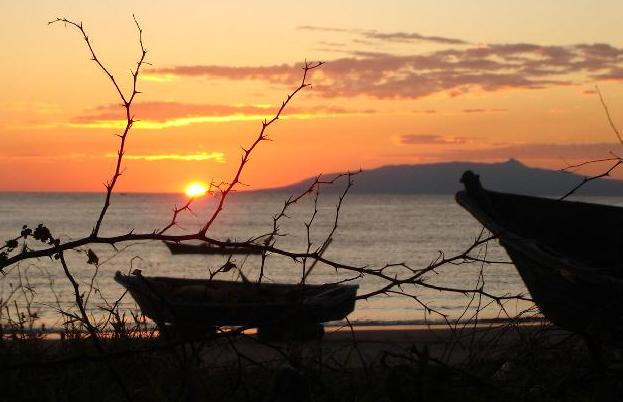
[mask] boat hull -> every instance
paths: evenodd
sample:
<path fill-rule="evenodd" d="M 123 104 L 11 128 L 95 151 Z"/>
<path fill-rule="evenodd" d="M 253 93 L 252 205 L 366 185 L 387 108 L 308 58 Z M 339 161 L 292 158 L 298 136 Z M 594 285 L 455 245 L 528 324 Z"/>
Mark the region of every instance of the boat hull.
<path fill-rule="evenodd" d="M 254 327 L 270 325 L 317 323 L 340 320 L 354 310 L 357 285 L 310 285 L 264 284 L 210 280 L 133 276 L 116 273 L 115 280 L 125 286 L 140 307 L 144 314 L 160 325 L 171 325 L 186 326 L 194 323 L 201 326 L 245 326 Z"/>
<path fill-rule="evenodd" d="M 456 201 L 497 237 L 511 259 L 536 304 L 547 319 L 563 328 L 609 342 L 618 342 L 623 328 L 623 279 L 621 273 L 623 266 L 623 208 L 578 202 L 564 201 L 489 191 L 482 188 L 476 176 L 465 174 L 471 180 L 465 182 L 467 189 L 456 194 Z"/>
<path fill-rule="evenodd" d="M 570 263 L 549 258 L 544 258 L 537 253 L 516 241 L 501 240 L 501 244 L 505 248 L 533 299 L 545 317 L 555 324 L 566 329 L 583 334 L 600 334 L 604 336 L 613 335 L 612 330 L 623 321 L 621 314 L 623 310 L 623 285 L 615 278 L 587 278 L 585 274 L 574 273 L 575 266 Z"/>
<path fill-rule="evenodd" d="M 165 241 L 163 241 L 172 254 L 195 254 L 218 255 L 247 254 L 261 254 L 263 250 L 254 248 L 233 246 L 228 245 L 224 246 L 218 246 L 207 243 L 195 244 L 180 243 Z"/>

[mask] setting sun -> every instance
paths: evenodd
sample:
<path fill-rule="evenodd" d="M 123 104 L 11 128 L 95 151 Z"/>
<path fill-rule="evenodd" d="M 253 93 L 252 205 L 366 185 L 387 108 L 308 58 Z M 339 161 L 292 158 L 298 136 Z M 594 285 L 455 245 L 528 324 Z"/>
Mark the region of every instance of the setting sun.
<path fill-rule="evenodd" d="M 187 196 L 191 198 L 195 198 L 200 197 L 205 195 L 207 191 L 207 187 L 203 184 L 201 183 L 195 182 L 188 185 L 187 185 L 184 191 Z"/>

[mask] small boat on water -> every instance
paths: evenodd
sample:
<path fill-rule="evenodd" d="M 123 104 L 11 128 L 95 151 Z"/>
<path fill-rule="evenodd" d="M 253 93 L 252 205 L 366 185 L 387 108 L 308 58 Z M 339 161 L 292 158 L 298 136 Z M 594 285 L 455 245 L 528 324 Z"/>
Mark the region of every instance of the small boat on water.
<path fill-rule="evenodd" d="M 478 176 L 467 170 L 461 179 L 466 189 L 456 194 L 456 201 L 496 236 L 509 255 L 536 304 L 547 319 L 561 327 L 585 336 L 594 355 L 602 342 L 613 343 L 621 341 L 620 335 L 623 329 L 623 208 L 589 203 L 559 200 L 489 191 L 482 187 Z"/>
<path fill-rule="evenodd" d="M 243 247 L 236 245 L 223 245 L 221 246 L 208 243 L 204 243 L 194 244 L 168 241 L 164 241 L 165 244 L 169 249 L 172 254 L 217 254 L 221 255 L 242 254 L 261 254 L 262 250 L 258 248 L 247 247 Z"/>
<path fill-rule="evenodd" d="M 342 319 L 354 310 L 356 293 L 358 285 L 350 284 L 331 284 L 319 285 L 240 282 L 217 280 L 176 278 L 168 277 L 147 277 L 140 274 L 126 275 L 116 271 L 114 280 L 126 287 L 145 315 L 154 320 L 159 328 L 196 329 L 204 330 L 220 326 L 235 326 L 258 327 L 261 332 L 289 331 L 293 328 L 318 328 L 322 331 L 320 323 Z"/>

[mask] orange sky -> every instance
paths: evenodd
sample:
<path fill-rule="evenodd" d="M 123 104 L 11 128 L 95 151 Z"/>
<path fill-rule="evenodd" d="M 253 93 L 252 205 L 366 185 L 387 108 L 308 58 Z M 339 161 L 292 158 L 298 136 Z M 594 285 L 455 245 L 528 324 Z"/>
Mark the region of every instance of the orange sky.
<path fill-rule="evenodd" d="M 149 1 L 117 2 L 3 2 L 0 11 L 4 18 L 0 30 L 0 191 L 100 191 L 113 172 L 117 138 L 125 116 L 112 86 L 90 58 L 78 31 L 46 22 L 60 16 L 83 22 L 99 58 L 107 65 L 127 92 L 139 50 L 132 13 L 142 24 L 149 63 L 138 84 L 141 91 L 133 110 L 140 121 L 129 135 L 124 173 L 118 185 L 118 191 L 179 192 L 190 181 L 230 180 L 245 147 L 256 137 L 262 117 L 269 117 L 300 80 L 300 67 L 304 59 L 328 62 L 310 77 L 314 87 L 296 97 L 280 123 L 270 129 L 271 142 L 262 143 L 241 179 L 253 189 L 281 185 L 322 173 L 397 164 L 458 160 L 499 161 L 514 157 L 529 165 L 559 168 L 575 162 L 605 157 L 620 150 L 594 89 L 597 84 L 606 98 L 615 120 L 623 125 L 622 104 L 623 46 L 617 17 L 623 14 L 621 1 L 602 1 L 597 8 L 590 1 L 504 2 L 484 0 L 458 1 L 394 1 L 382 6 L 374 1 L 328 2 L 235 2 L 217 5 L 191 0 L 176 8 L 168 2 Z"/>

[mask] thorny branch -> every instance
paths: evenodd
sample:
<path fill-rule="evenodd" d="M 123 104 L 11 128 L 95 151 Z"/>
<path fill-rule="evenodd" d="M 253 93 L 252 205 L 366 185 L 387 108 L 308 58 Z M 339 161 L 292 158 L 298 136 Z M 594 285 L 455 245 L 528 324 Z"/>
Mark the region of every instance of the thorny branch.
<path fill-rule="evenodd" d="M 105 353 L 105 350 L 98 335 L 97 329 L 92 324 L 89 318 L 84 305 L 84 295 L 80 293 L 79 285 L 71 273 L 64 257 L 64 253 L 60 252 L 58 255 L 65 274 L 72 285 L 76 304 L 78 306 L 80 313 L 80 320 L 85 326 L 91 337 L 91 340 L 97 351 L 101 354 Z M 109 360 L 104 360 L 108 369 L 113 376 L 116 382 L 122 391 L 126 400 L 131 401 L 132 399 L 128 390 L 123 380 L 120 375 Z"/>
<path fill-rule="evenodd" d="M 343 173 L 336 176 L 329 180 L 323 180 L 321 175 L 317 176 L 307 188 L 296 196 L 291 196 L 285 201 L 281 210 L 273 216 L 273 223 L 272 232 L 258 236 L 249 240 L 250 243 L 260 242 L 265 245 L 274 245 L 275 240 L 277 237 L 284 236 L 280 231 L 280 220 L 290 217 L 287 214 L 289 209 L 296 204 L 309 195 L 319 191 L 321 186 L 326 185 L 331 185 L 345 176 L 351 176 L 358 173 Z M 260 272 L 258 282 L 261 282 L 263 278 L 265 266 L 268 250 L 263 250 L 261 255 Z M 346 190 L 347 191 L 351 188 L 348 186 Z"/>
<path fill-rule="evenodd" d="M 61 243 L 56 246 L 38 250 L 30 250 L 10 257 L 4 261 L 0 261 L 0 271 L 6 267 L 23 260 L 42 257 L 51 257 L 62 252 L 90 244 L 108 244 L 113 245 L 129 241 L 150 240 L 162 240 L 175 241 L 198 240 L 219 246 L 241 247 L 260 250 L 267 253 L 277 254 L 291 259 L 296 262 L 302 262 L 304 258 L 313 259 L 337 270 L 349 271 L 357 273 L 361 276 L 374 276 L 386 281 L 387 285 L 376 291 L 363 295 L 358 298 L 368 298 L 378 294 L 383 294 L 394 287 L 406 284 L 414 284 L 431 289 L 451 291 L 464 294 L 474 292 L 482 294 L 488 297 L 496 297 L 485 292 L 481 289 L 462 289 L 442 288 L 426 282 L 424 275 L 445 265 L 469 261 L 475 261 L 471 254 L 475 249 L 491 240 L 493 236 L 477 238 L 474 242 L 461 253 L 448 257 L 443 255 L 424 268 L 416 269 L 404 264 L 389 264 L 382 267 L 356 266 L 328 259 L 320 254 L 320 248 L 312 252 L 293 252 L 270 245 L 245 242 L 220 241 L 206 236 L 200 232 L 192 234 L 180 235 L 164 235 L 156 233 L 135 233 L 131 232 L 123 235 L 108 237 L 99 236 L 95 237 L 91 236 L 84 238 Z M 388 269 L 399 266 L 409 271 L 411 275 L 402 278 L 386 273 Z"/>
<path fill-rule="evenodd" d="M 106 190 L 106 195 L 104 205 L 94 226 L 92 231 L 91 236 L 95 237 L 98 235 L 102 222 L 109 207 L 111 196 L 118 179 L 122 174 L 122 162 L 125 151 L 126 140 L 131 129 L 135 121 L 132 111 L 132 104 L 137 94 L 141 93 L 137 89 L 137 83 L 141 68 L 146 63 L 145 59 L 147 52 L 143 44 L 142 33 L 142 28 L 134 16 L 133 17 L 138 30 L 141 53 L 135 69 L 131 72 L 132 78 L 132 92 L 128 95 L 124 95 L 117 81 L 113 75 L 97 56 L 93 48 L 90 40 L 81 22 L 79 23 L 63 18 L 57 18 L 47 24 L 63 23 L 74 27 L 79 30 L 83 37 L 91 54 L 91 58 L 108 77 L 115 88 L 122 102 L 122 106 L 125 110 L 126 123 L 123 133 L 119 135 L 120 141 L 118 149 L 118 155 L 114 173 L 111 180 L 105 184 Z"/>
<path fill-rule="evenodd" d="M 612 118 L 607 104 L 604 99 L 604 98 L 600 89 L 596 86 L 595 88 L 600 100 L 602 107 L 603 108 L 610 126 L 613 131 L 617 137 L 620 144 L 623 145 L 623 139 L 620 132 L 614 122 Z"/>
<path fill-rule="evenodd" d="M 323 62 L 310 63 L 306 61 L 304 62 L 302 78 L 299 86 L 287 96 L 273 117 L 269 120 L 263 120 L 258 136 L 249 148 L 243 149 L 243 155 L 233 180 L 228 184 L 224 190 L 221 190 L 220 199 L 216 208 L 212 215 L 200 231 L 199 233 L 205 235 L 224 207 L 225 200 L 231 192 L 240 182 L 241 175 L 250 158 L 251 154 L 258 144 L 269 139 L 268 138 L 266 130 L 279 119 L 286 107 L 297 93 L 311 85 L 307 81 L 309 72 L 323 65 Z"/>
<path fill-rule="evenodd" d="M 585 185 L 590 182 L 602 178 L 607 177 L 619 166 L 623 163 L 623 159 L 615 159 L 615 163 L 610 166 L 606 171 L 597 175 L 591 176 L 587 176 L 583 177 L 582 181 L 566 193 L 566 194 L 559 198 L 560 200 L 564 200 L 576 192 Z M 609 161 L 613 159 L 605 159 Z"/>
<path fill-rule="evenodd" d="M 581 188 L 588 183 L 595 180 L 606 177 L 609 177 L 613 171 L 623 163 L 623 159 L 613 152 L 609 153 L 613 156 L 609 158 L 604 158 L 587 161 L 577 164 L 568 166 L 561 171 L 569 171 L 581 167 L 598 163 L 607 162 L 612 162 L 612 165 L 605 171 L 596 175 L 583 177 L 582 181 L 560 198 L 558 199 L 563 200 L 576 193 Z M 595 89 L 598 95 L 602 107 L 605 113 L 610 127 L 616 136 L 620 144 L 623 145 L 623 138 L 618 128 L 614 122 L 606 102 L 600 89 L 596 85 Z"/>

